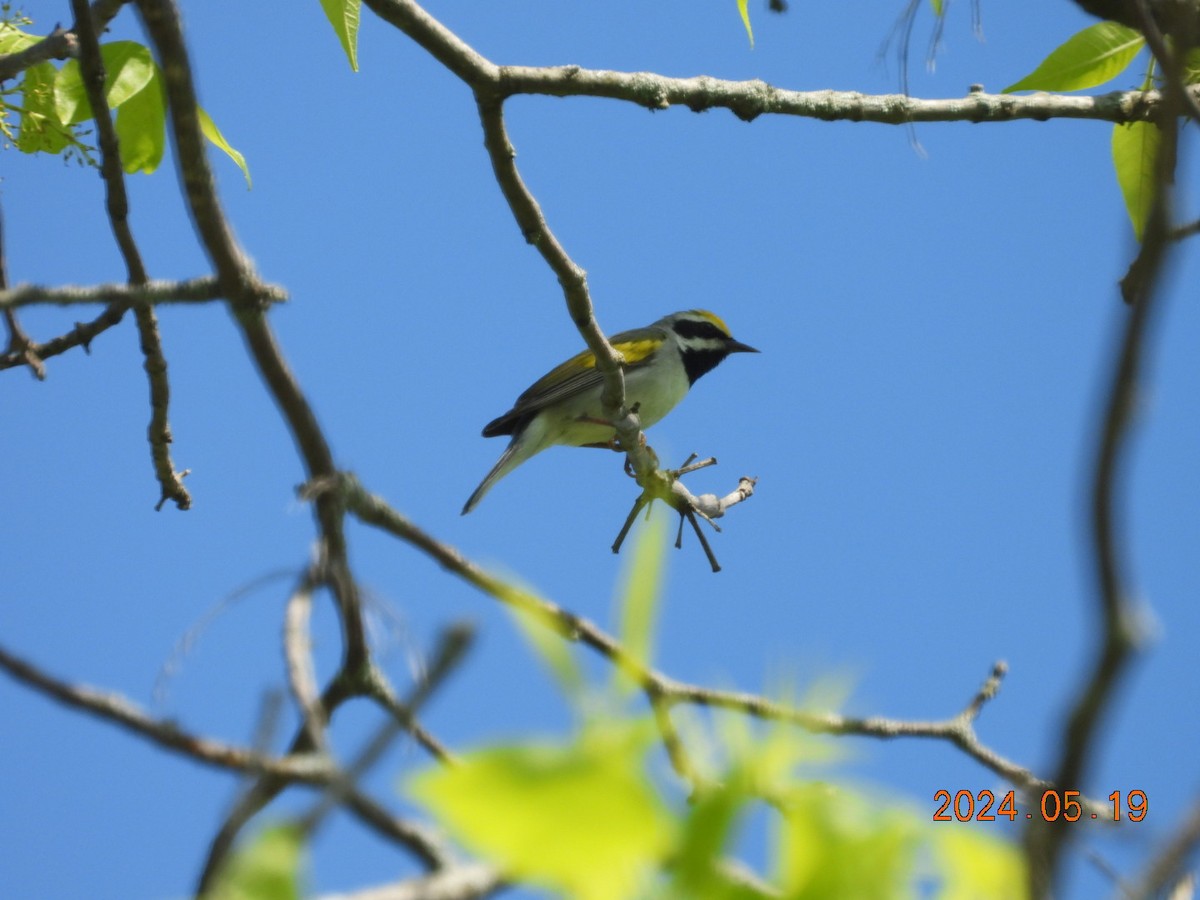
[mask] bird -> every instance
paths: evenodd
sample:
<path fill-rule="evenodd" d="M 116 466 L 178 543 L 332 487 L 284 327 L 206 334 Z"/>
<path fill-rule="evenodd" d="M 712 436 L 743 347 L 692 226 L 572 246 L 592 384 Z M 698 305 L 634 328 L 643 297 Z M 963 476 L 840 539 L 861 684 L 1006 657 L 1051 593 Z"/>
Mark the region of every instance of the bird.
<path fill-rule="evenodd" d="M 586 350 L 557 366 L 525 390 L 507 412 L 488 423 L 481 432 L 484 437 L 512 435 L 508 446 L 462 508 L 463 516 L 473 510 L 499 480 L 529 459 L 552 445 L 611 447 L 614 427 L 605 423 L 601 399 L 604 383 L 593 352 Z M 623 357 L 626 407 L 636 410 L 643 428 L 658 422 L 681 401 L 693 384 L 732 353 L 761 351 L 734 339 L 725 323 L 711 311 L 692 309 L 666 315 L 648 326 L 615 334 L 609 342 Z"/>

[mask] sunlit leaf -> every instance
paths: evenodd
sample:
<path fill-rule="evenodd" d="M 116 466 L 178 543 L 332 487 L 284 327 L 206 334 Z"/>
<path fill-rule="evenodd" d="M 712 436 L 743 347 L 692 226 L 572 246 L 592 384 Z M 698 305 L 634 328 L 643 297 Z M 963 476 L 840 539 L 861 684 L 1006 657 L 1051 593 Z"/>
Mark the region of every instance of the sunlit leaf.
<path fill-rule="evenodd" d="M 121 105 L 117 112 L 115 126 L 118 138 L 122 165 L 125 172 L 131 174 L 139 172 L 152 173 L 160 165 L 165 149 L 165 133 L 166 99 L 161 79 L 156 70 L 153 77 L 143 90 Z"/>
<path fill-rule="evenodd" d="M 687 898 L 727 898 L 731 900 L 740 894 L 735 885 L 723 884 L 717 864 L 724 856 L 741 812 L 750 799 L 742 779 L 733 777 L 700 793 L 689 806 L 679 847 L 671 867 L 672 876 L 667 895 L 672 900 Z"/>
<path fill-rule="evenodd" d="M 9 54 L 19 52 L 38 42 L 42 38 L 38 36 L 26 33 L 9 22 L 0 22 L 0 54 Z"/>
<path fill-rule="evenodd" d="M 935 15 L 940 18 L 943 14 L 944 8 L 943 0 L 930 0 L 931 7 Z"/>
<path fill-rule="evenodd" d="M 1026 895 L 1024 862 L 1021 854 L 1011 843 L 968 827 L 952 827 L 935 831 L 933 847 L 942 889 L 936 896 L 941 900 L 1005 900 Z"/>
<path fill-rule="evenodd" d="M 749 15 L 748 6 L 748 0 L 737 0 L 738 11 L 748 36 L 751 47 L 754 47 L 754 38 Z"/>
<path fill-rule="evenodd" d="M 633 896 L 651 868 L 661 862 L 672 843 L 674 826 L 644 772 L 644 758 L 655 737 L 652 728 L 610 724 L 591 726 L 572 745 L 540 744 L 489 748 L 461 757 L 456 765 L 428 770 L 409 781 L 410 791 L 469 849 L 493 862 L 509 875 L 560 890 L 579 900 L 621 900 Z"/>
<path fill-rule="evenodd" d="M 1112 139 L 1112 153 L 1117 179 L 1136 238 L 1140 242 L 1154 199 L 1156 186 L 1155 169 L 1161 134 L 1157 126 L 1149 121 L 1114 125 Z"/>
<path fill-rule="evenodd" d="M 914 886 L 915 856 L 921 831 L 913 815 L 899 810 L 882 809 L 850 791 L 821 784 L 810 784 L 793 789 L 788 795 L 777 847 L 776 867 L 786 898 L 885 897 L 896 900 L 916 896 Z"/>
<path fill-rule="evenodd" d="M 277 826 L 263 831 L 249 845 L 235 853 L 219 874 L 215 888 L 204 896 L 219 900 L 298 900 L 302 895 L 300 887 L 300 871 L 303 860 L 304 842 L 298 830 L 289 826 Z"/>
<path fill-rule="evenodd" d="M 1192 49 L 1185 58 L 1182 75 L 1183 79 L 1186 84 L 1195 84 L 1200 81 L 1200 50 Z"/>
<path fill-rule="evenodd" d="M 340 42 L 354 71 L 358 71 L 357 52 L 357 38 L 360 21 L 360 10 L 361 0 L 321 0 L 322 7 Z"/>
<path fill-rule="evenodd" d="M 30 67 L 25 71 L 22 86 L 22 112 L 17 148 L 26 153 L 44 152 L 56 154 L 62 151 L 70 141 L 65 127 L 59 120 L 55 109 L 54 96 L 54 82 L 58 72 L 50 62 L 42 62 Z"/>
<path fill-rule="evenodd" d="M 666 541 L 666 526 L 664 517 L 654 515 L 639 532 L 634 551 L 626 572 L 623 588 L 617 602 L 619 607 L 619 634 L 622 645 L 635 666 L 646 668 L 651 664 L 656 620 L 664 572 Z M 628 691 L 637 689 L 637 682 L 625 668 L 618 666 L 614 674 L 617 687 Z"/>
<path fill-rule="evenodd" d="M 1125 69 L 1144 46 L 1144 38 L 1136 31 L 1114 22 L 1101 22 L 1084 29 L 1073 36 L 1049 54 L 1035 70 L 1017 82 L 1004 89 L 1005 93 L 1023 90 L 1068 91 L 1090 88 L 1108 81 Z"/>
<path fill-rule="evenodd" d="M 116 109 L 143 90 L 156 75 L 156 67 L 149 50 L 144 46 L 132 41 L 119 41 L 102 45 L 101 51 L 105 72 L 104 93 L 110 108 Z M 59 72 L 55 82 L 55 103 L 58 116 L 63 123 L 76 124 L 93 117 L 93 112 L 87 97 L 79 63 L 72 59 L 67 61 Z"/>
<path fill-rule="evenodd" d="M 243 155 L 231 146 L 226 140 L 211 118 L 203 108 L 197 107 L 197 111 L 202 132 L 208 140 L 227 154 L 238 166 L 243 172 L 248 188 L 252 187 L 251 177 Z"/>

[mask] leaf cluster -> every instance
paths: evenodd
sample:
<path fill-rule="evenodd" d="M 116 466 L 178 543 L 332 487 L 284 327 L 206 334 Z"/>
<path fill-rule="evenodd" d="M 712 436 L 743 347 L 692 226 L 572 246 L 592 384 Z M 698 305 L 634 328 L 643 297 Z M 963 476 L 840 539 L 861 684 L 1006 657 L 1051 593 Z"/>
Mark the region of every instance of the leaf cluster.
<path fill-rule="evenodd" d="M 0 94 L 0 129 L 10 144 L 25 153 L 76 153 L 86 162 L 94 165 L 93 148 L 84 141 L 83 124 L 95 117 L 88 99 L 79 62 L 69 58 L 60 68 L 48 60 L 27 67 L 18 83 Z M 105 74 L 103 93 L 110 109 L 117 111 L 114 124 L 119 143 L 121 165 L 126 173 L 153 173 L 161 163 L 165 148 L 167 101 L 161 72 L 147 47 L 135 41 L 114 41 L 100 45 Z M 0 21 L 0 54 L 17 53 L 36 44 L 40 38 L 21 29 L 15 20 Z M 234 160 L 250 184 L 250 175 L 243 155 L 231 146 L 206 112 L 199 110 L 201 126 L 207 139 Z M 12 125 L 12 113 L 17 115 L 17 123 Z"/>

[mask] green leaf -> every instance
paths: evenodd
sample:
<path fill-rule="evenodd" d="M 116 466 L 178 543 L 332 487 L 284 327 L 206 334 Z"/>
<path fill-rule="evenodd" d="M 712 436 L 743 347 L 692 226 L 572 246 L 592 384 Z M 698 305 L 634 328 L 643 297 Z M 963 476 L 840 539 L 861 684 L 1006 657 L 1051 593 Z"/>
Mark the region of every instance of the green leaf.
<path fill-rule="evenodd" d="M 1017 82 L 1004 89 L 1004 93 L 1023 90 L 1068 91 L 1090 88 L 1108 81 L 1125 69 L 1144 46 L 1144 38 L 1136 31 L 1114 22 L 1101 22 L 1084 29 L 1073 36 L 1049 54 L 1035 70 Z"/>
<path fill-rule="evenodd" d="M 942 882 L 939 900 L 1002 900 L 1008 898 L 1026 896 L 1025 869 L 1022 857 L 1017 848 L 1005 841 L 966 827 L 951 827 L 935 831 L 933 846 L 935 858 Z"/>
<path fill-rule="evenodd" d="M 737 4 L 740 16 L 748 36 L 752 49 L 754 45 L 754 38 L 748 10 L 748 0 L 737 0 Z"/>
<path fill-rule="evenodd" d="M 300 871 L 304 858 L 304 843 L 299 829 L 285 825 L 266 829 L 246 847 L 238 851 L 221 871 L 210 896 L 215 900 L 298 900 L 302 895 L 300 887 Z"/>
<path fill-rule="evenodd" d="M 353 71 L 358 71 L 357 50 L 357 38 L 360 20 L 360 10 L 361 0 L 321 0 L 322 7 L 346 54 Z"/>
<path fill-rule="evenodd" d="M 1185 58 L 1182 75 L 1183 79 L 1186 84 L 1194 84 L 1200 81 L 1200 50 L 1192 49 Z"/>
<path fill-rule="evenodd" d="M 105 71 L 104 94 L 110 108 L 115 109 L 143 91 L 156 74 L 156 67 L 149 50 L 141 44 L 131 41 L 119 41 L 102 45 L 101 50 Z M 87 98 L 79 63 L 72 59 L 67 61 L 59 72 L 55 84 L 55 103 L 59 121 L 68 124 L 77 124 L 94 116 Z"/>
<path fill-rule="evenodd" d="M 738 819 L 749 798 L 742 779 L 731 779 L 694 797 L 686 819 L 678 853 L 673 859 L 671 884 L 667 896 L 672 899 L 717 898 L 732 900 L 741 894 L 734 885 L 722 883 L 723 876 L 717 865 L 722 858 Z"/>
<path fill-rule="evenodd" d="M 788 794 L 777 849 L 777 867 L 786 898 L 809 898 L 874 897 L 905 898 L 916 896 L 913 886 L 914 862 L 921 832 L 913 815 L 902 811 L 882 809 L 850 791 L 817 783 L 795 788 Z"/>
<path fill-rule="evenodd" d="M 943 16 L 944 10 L 944 5 L 943 0 L 930 0 L 931 6 L 935 15 L 939 18 Z"/>
<path fill-rule="evenodd" d="M 1156 188 L 1155 169 L 1161 135 L 1157 126 L 1149 121 L 1114 125 L 1112 140 L 1112 155 L 1117 178 L 1136 239 L 1140 242 L 1154 201 Z"/>
<path fill-rule="evenodd" d="M 162 80 L 156 69 L 151 79 L 144 89 L 122 104 L 116 114 L 115 129 L 118 137 L 121 160 L 124 171 L 129 174 L 140 172 L 151 174 L 160 164 L 164 153 L 166 140 L 165 135 L 166 99 Z"/>
<path fill-rule="evenodd" d="M 17 148 L 26 153 L 46 152 L 57 155 L 69 144 L 69 134 L 57 116 L 54 100 L 54 84 L 57 72 L 50 62 L 41 62 L 25 70 L 22 86 L 23 92 L 21 123 L 17 143 Z"/>
<path fill-rule="evenodd" d="M 644 773 L 644 758 L 654 739 L 653 728 L 643 725 L 595 724 L 570 745 L 534 744 L 483 749 L 462 757 L 456 765 L 428 770 L 409 781 L 409 792 L 430 809 L 466 847 L 497 864 L 506 874 L 562 891 L 579 900 L 624 900 L 634 895 L 652 867 L 660 863 L 673 843 L 674 825 Z"/>
<path fill-rule="evenodd" d="M 38 42 L 41 38 L 35 35 L 29 34 L 21 30 L 10 22 L 0 22 L 0 54 L 10 54 L 19 52 Z"/>
<path fill-rule="evenodd" d="M 651 664 L 655 625 L 664 571 L 666 540 L 665 519 L 660 516 L 653 516 L 639 535 L 634 552 L 626 573 L 624 588 L 618 601 L 620 621 L 618 633 L 631 661 L 637 666 L 647 667 Z M 617 688 L 629 692 L 637 689 L 638 683 L 626 667 L 618 665 L 614 672 L 614 681 Z"/>
<path fill-rule="evenodd" d="M 243 155 L 231 146 L 226 140 L 211 118 L 203 108 L 197 106 L 197 111 L 202 132 L 207 139 L 227 154 L 238 166 L 242 171 L 247 183 L 248 189 L 252 187 L 251 177 Z"/>

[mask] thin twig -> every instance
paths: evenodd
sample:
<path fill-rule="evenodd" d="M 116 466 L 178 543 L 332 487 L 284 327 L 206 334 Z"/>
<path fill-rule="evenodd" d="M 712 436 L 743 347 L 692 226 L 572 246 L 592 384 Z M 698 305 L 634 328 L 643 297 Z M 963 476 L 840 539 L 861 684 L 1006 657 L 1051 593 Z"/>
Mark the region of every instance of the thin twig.
<path fill-rule="evenodd" d="M 444 630 L 438 637 L 428 670 L 403 702 L 394 700 L 391 690 L 386 691 L 390 701 L 385 704 L 391 714 L 387 722 L 382 725 L 343 772 L 342 777 L 325 792 L 320 801 L 302 820 L 304 832 L 311 832 L 330 810 L 342 804 L 346 795 L 379 760 L 398 735 L 404 732 L 411 733 L 419 727 L 415 715 L 433 693 L 441 686 L 466 655 L 473 640 L 474 630 L 469 624 L 459 623 Z M 451 762 L 449 755 L 442 749 L 442 762 Z"/>
<path fill-rule="evenodd" d="M 321 582 L 319 561 L 307 569 L 290 595 L 285 607 L 283 634 L 283 647 L 289 688 L 299 710 L 312 746 L 323 752 L 328 750 L 325 730 L 327 723 L 325 711 L 321 704 L 312 654 L 311 621 L 313 592 Z"/>
<path fill-rule="evenodd" d="M 13 308 L 3 307 L 4 316 L 9 334 L 7 354 L 19 357 L 27 365 L 38 380 L 44 380 L 46 376 L 45 366 L 35 351 L 33 342 L 24 331 Z M 0 209 L 0 294 L 7 291 L 8 285 L 5 230 L 2 207 Z"/>
<path fill-rule="evenodd" d="M 96 126 L 101 157 L 100 172 L 105 184 L 107 216 L 127 269 L 128 281 L 133 286 L 145 285 L 149 279 L 129 223 L 129 206 L 117 135 L 104 91 L 106 76 L 95 26 L 86 0 L 71 0 L 75 15 L 82 80 Z M 192 499 L 182 480 L 186 473 L 177 472 L 170 453 L 172 435 L 169 420 L 170 392 L 167 361 L 163 353 L 156 315 L 152 307 L 139 304 L 134 310 L 150 391 L 151 419 L 147 432 L 155 474 L 161 491 L 156 511 L 171 499 L 179 510 L 190 509 Z"/>

